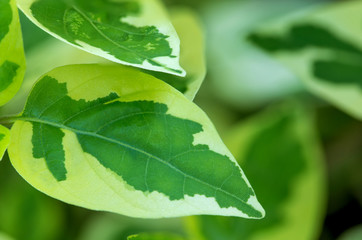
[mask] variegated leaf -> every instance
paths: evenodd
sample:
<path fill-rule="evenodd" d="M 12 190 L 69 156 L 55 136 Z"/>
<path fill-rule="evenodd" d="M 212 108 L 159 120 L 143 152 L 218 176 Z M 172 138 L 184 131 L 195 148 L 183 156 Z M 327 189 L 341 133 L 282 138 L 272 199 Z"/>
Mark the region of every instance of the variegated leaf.
<path fill-rule="evenodd" d="M 0 161 L 1 161 L 8 146 L 10 141 L 10 130 L 5 127 L 1 125 L 0 126 Z"/>
<path fill-rule="evenodd" d="M 173 88 L 158 79 L 131 68 L 119 66 L 84 65 L 73 65 L 58 68 L 43 76 L 33 89 L 22 114 L 12 127 L 12 138 L 9 148 L 9 154 L 13 165 L 22 176 L 36 188 L 53 197 L 69 203 L 92 209 L 109 211 L 131 216 L 153 218 L 179 216 L 194 214 L 208 214 L 237 216 L 249 218 L 262 218 L 264 212 L 245 176 L 233 157 L 222 142 L 209 119 L 198 107 Z"/>
<path fill-rule="evenodd" d="M 328 4 L 323 7 L 308 9 L 298 13 L 281 18 L 262 27 L 250 36 L 250 40 L 258 46 L 267 51 L 291 68 L 304 82 L 309 90 L 357 118 L 362 120 L 362 82 L 361 78 L 362 74 L 362 45 L 361 41 L 362 31 L 361 25 L 362 19 L 360 12 L 362 5 L 362 1 L 344 1 L 346 2 Z"/>
<path fill-rule="evenodd" d="M 20 26 L 17 8 L 16 5 L 15 0 L 0 0 L 0 106 L 3 105 L 13 97 L 20 88 L 25 72 L 25 60 Z"/>
<path fill-rule="evenodd" d="M 250 180 L 254 187 L 260 201 L 266 209 L 267 214 L 265 218 L 258 221 L 254 221 L 232 218 L 204 216 L 188 218 L 192 240 L 219 240 L 223 239 L 244 240 L 265 240 L 295 240 L 316 239 L 322 224 L 325 206 L 325 199 L 326 188 L 323 164 L 321 154 L 314 132 L 314 125 L 308 112 L 297 105 L 292 105 L 274 109 L 237 126 L 232 128 L 226 142 L 240 164 L 247 173 Z"/>
<path fill-rule="evenodd" d="M 159 0 L 137 0 L 123 1 L 101 0 L 19 0 L 19 7 L 34 23 L 52 35 L 77 47 L 115 62 L 155 71 L 165 72 L 181 76 L 185 75 L 184 71 L 179 65 L 179 59 L 180 43 L 177 34 L 168 18 L 163 6 Z"/>

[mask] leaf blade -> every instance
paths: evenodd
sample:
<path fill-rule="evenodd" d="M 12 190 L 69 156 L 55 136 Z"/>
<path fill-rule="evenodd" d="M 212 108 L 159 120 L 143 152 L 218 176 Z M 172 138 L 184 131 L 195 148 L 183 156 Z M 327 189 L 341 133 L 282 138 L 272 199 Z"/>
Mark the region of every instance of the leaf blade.
<path fill-rule="evenodd" d="M 179 40 L 177 34 L 168 19 L 164 9 L 158 0 L 137 0 L 126 2 L 117 2 L 92 0 L 91 2 L 87 1 L 79 0 L 69 2 L 64 0 L 60 1 L 48 0 L 35 1 L 33 0 L 19 0 L 19 8 L 37 25 L 50 34 L 59 39 L 93 54 L 98 55 L 114 62 L 154 71 L 159 71 L 181 76 L 185 75 L 184 71 L 179 65 Z"/>
<path fill-rule="evenodd" d="M 250 185 L 239 167 L 219 138 L 213 126 L 204 113 L 177 91 L 161 81 L 130 68 L 115 66 L 75 65 L 55 69 L 42 78 L 35 86 L 19 121 L 15 123 L 12 130 L 16 137 L 21 130 L 24 140 L 15 137 L 8 152 L 15 167 L 25 179 L 38 189 L 58 199 L 92 209 L 100 209 L 140 217 L 165 217 L 192 214 L 214 214 L 231 215 L 255 218 L 262 217 L 263 212 Z M 34 135 L 34 124 L 39 124 L 58 129 L 54 132 L 47 130 L 47 139 L 58 139 L 56 144 L 49 144 L 42 148 L 43 152 L 48 154 L 34 155 L 34 143 L 39 142 L 39 136 Z M 42 176 L 34 176 L 35 169 L 42 169 Z M 93 181 L 87 180 L 84 187 L 79 179 L 98 179 Z M 18 152 L 21 144 L 26 150 Z M 118 197 L 110 200 L 110 195 Z M 166 180 L 162 180 L 159 176 L 164 176 Z M 95 189 L 97 193 L 89 195 Z M 103 87 L 98 87 L 101 80 Z M 58 142 L 61 138 L 62 146 Z M 28 159 L 25 163 L 22 159 Z"/>

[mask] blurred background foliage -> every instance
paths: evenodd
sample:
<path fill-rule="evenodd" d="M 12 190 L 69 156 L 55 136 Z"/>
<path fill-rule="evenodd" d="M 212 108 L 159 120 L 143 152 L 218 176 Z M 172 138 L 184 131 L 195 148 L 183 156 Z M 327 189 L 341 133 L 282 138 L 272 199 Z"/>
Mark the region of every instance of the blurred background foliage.
<path fill-rule="evenodd" d="M 133 234 L 148 233 L 130 237 L 132 239 L 242 240 L 246 239 L 311 240 L 315 239 L 328 240 L 362 240 L 362 122 L 337 109 L 317 96 L 308 92 L 301 81 L 292 72 L 247 41 L 246 37 L 259 25 L 293 12 L 309 8 L 317 4 L 348 1 L 266 0 L 163 0 L 168 7 L 180 6 L 192 9 L 199 15 L 205 31 L 208 74 L 195 101 L 209 116 L 245 172 L 267 212 L 266 218 L 262 220 L 247 220 L 238 218 L 206 216 L 156 220 L 134 219 L 113 214 L 91 211 L 62 203 L 35 190 L 20 177 L 11 166 L 6 155 L 0 165 L 0 240 L 59 240 L 63 239 L 88 240 L 122 240 Z M 37 77 L 56 66 L 73 63 L 102 62 L 99 58 L 82 52 L 54 39 L 36 27 L 21 14 L 21 20 L 28 65 L 25 82 L 22 89 L 14 100 L 0 109 L 2 113 L 18 113 L 31 87 Z"/>

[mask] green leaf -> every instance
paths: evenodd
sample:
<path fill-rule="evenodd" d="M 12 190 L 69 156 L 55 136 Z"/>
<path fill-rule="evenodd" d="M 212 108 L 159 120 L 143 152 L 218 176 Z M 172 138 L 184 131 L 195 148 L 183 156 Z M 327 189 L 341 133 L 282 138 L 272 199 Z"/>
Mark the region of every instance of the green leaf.
<path fill-rule="evenodd" d="M 323 219 L 326 188 L 324 171 L 319 147 L 314 134 L 314 126 L 308 113 L 299 107 L 292 105 L 270 111 L 243 124 L 232 128 L 227 139 L 228 145 L 247 174 L 257 194 L 267 213 L 264 219 L 257 221 L 246 221 L 242 219 L 204 216 L 191 219 L 189 224 L 194 235 L 192 239 L 219 240 L 223 239 L 234 240 L 263 239 L 274 240 L 287 240 L 292 239 L 301 240 L 317 238 Z"/>
<path fill-rule="evenodd" d="M 20 87 L 25 73 L 25 59 L 23 45 L 19 20 L 17 8 L 14 0 L 0 0 L 0 106 L 8 102 L 16 94 Z"/>
<path fill-rule="evenodd" d="M 5 127 L 1 125 L 0 126 L 0 161 L 1 161 L 8 146 L 10 141 L 10 130 Z"/>
<path fill-rule="evenodd" d="M 206 75 L 206 69 L 204 47 L 204 42 L 203 33 L 200 21 L 195 12 L 187 8 L 178 7 L 171 10 L 171 19 L 179 36 L 181 41 L 180 64 L 186 70 L 187 74 L 185 77 L 181 77 L 159 72 L 143 71 L 155 77 L 166 82 L 184 94 L 188 99 L 193 100 L 201 85 Z"/>
<path fill-rule="evenodd" d="M 141 234 L 133 235 L 128 237 L 127 240 L 184 240 L 184 238 L 180 237 L 180 236 L 168 233 L 143 233 Z"/>
<path fill-rule="evenodd" d="M 12 138 L 9 148 L 9 155 L 14 166 L 23 177 L 36 188 L 53 197 L 72 204 L 92 209 L 109 211 L 131 216 L 152 218 L 204 214 L 230 215 L 251 218 L 262 218 L 264 213 L 248 181 L 232 156 L 220 139 L 208 117 L 196 106 L 175 89 L 155 78 L 131 68 L 118 66 L 82 65 L 73 65 L 58 68 L 43 76 L 33 89 L 22 114 L 12 127 Z"/>
<path fill-rule="evenodd" d="M 34 23 L 52 35 L 77 47 L 115 62 L 155 71 L 165 72 L 181 76 L 185 75 L 184 71 L 179 65 L 179 59 L 180 43 L 177 35 L 166 14 L 160 1 L 156 0 L 137 0 L 127 1 L 93 0 L 19 0 L 19 7 Z"/>
<path fill-rule="evenodd" d="M 362 119 L 362 82 L 360 78 L 362 71 L 362 64 L 360 64 L 362 57 L 362 47 L 360 39 L 362 31 L 360 24 L 362 20 L 359 9 L 362 7 L 362 1 L 348 1 L 343 3 L 333 4 L 329 4 L 324 7 L 308 9 L 302 12 L 279 19 L 262 27 L 250 36 L 250 40 L 261 48 L 267 51 L 284 63 L 290 68 L 302 79 L 309 90 L 350 114 L 358 119 Z"/>

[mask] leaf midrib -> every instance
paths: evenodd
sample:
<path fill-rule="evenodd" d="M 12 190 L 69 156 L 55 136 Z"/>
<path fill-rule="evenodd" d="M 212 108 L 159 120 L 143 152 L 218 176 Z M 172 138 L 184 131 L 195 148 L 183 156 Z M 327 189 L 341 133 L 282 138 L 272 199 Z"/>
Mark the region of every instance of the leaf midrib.
<path fill-rule="evenodd" d="M 110 142 L 117 144 L 129 149 L 136 151 L 156 160 L 164 164 L 183 175 L 185 177 L 189 178 L 214 189 L 215 189 L 215 195 L 214 197 L 216 201 L 216 192 L 219 191 L 241 202 L 247 206 L 252 208 L 247 202 L 241 199 L 233 194 L 228 192 L 224 190 L 219 187 L 216 187 L 208 183 L 193 176 L 187 174 L 182 171 L 166 161 L 143 150 L 135 147 L 123 142 L 91 132 L 89 132 L 69 127 L 61 124 L 48 121 L 40 119 L 28 117 L 21 117 L 21 116 L 16 119 L 18 120 L 43 124 L 46 124 L 50 126 L 66 130 L 68 130 L 77 134 L 85 135 L 94 137 Z M 237 210 L 241 211 L 240 209 Z"/>

